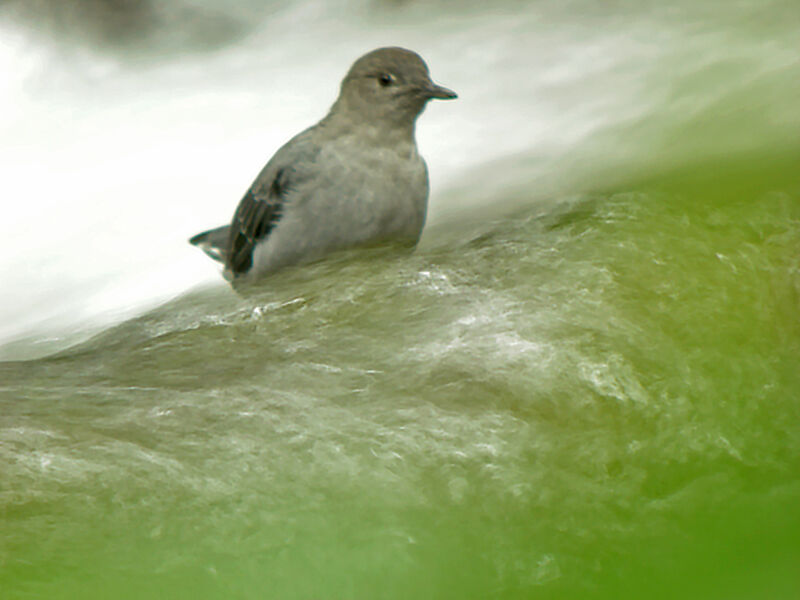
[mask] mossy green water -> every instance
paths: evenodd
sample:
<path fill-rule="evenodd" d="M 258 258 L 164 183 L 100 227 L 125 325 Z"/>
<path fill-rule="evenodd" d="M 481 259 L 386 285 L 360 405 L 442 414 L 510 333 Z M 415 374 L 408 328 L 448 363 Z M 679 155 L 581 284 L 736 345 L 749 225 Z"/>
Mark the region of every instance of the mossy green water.
<path fill-rule="evenodd" d="M 195 293 L 54 358 L 2 365 L 0 586 L 4 598 L 667 598 L 796 598 L 800 531 L 800 299 L 800 183 L 788 163 L 765 169 L 755 157 L 745 163 L 705 165 L 638 180 L 626 189 L 558 199 L 481 226 L 457 243 L 435 246 L 409 257 L 381 255 L 346 257 L 279 275 L 257 296 L 242 300 L 221 289 Z"/>

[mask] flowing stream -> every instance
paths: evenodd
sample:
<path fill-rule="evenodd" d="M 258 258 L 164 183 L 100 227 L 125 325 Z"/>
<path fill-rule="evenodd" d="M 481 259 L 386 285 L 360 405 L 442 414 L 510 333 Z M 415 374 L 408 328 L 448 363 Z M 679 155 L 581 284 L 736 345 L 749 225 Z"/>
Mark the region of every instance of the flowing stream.
<path fill-rule="evenodd" d="M 343 599 L 798 598 L 800 594 L 800 63 L 800 5 L 795 1 L 563 2 L 382 2 L 286 3 L 186 1 L 116 3 L 93 1 L 0 4 L 0 245 L 0 598 Z M 426 58 L 434 79 L 460 93 L 457 101 L 432 103 L 418 121 L 418 143 L 431 172 L 430 214 L 421 245 L 409 256 L 383 250 L 353 251 L 277 274 L 252 296 L 236 296 L 213 263 L 185 240 L 196 232 L 227 222 L 251 179 L 281 143 L 325 114 L 351 61 L 382 44 L 410 47 Z"/>

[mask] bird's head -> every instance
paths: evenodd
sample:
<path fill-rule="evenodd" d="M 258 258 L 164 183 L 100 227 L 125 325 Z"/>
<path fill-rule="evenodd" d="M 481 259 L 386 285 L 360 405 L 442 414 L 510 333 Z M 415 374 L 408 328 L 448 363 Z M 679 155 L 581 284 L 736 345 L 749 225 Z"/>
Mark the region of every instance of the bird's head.
<path fill-rule="evenodd" d="M 341 92 L 331 112 L 340 111 L 358 118 L 362 122 L 412 128 L 415 121 L 430 99 L 453 99 L 458 96 L 451 90 L 436 84 L 430 78 L 427 65 L 418 54 L 402 48 L 388 47 L 371 51 L 357 60 L 352 66 L 341 84 Z"/>

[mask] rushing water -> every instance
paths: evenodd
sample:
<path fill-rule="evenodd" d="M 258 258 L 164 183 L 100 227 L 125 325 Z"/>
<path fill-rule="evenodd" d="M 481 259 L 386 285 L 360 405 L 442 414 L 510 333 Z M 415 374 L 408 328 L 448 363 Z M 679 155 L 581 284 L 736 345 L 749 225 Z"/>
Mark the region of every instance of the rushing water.
<path fill-rule="evenodd" d="M 273 598 L 277 599 L 474 598 L 798 598 L 800 592 L 800 10 L 796 2 L 606 3 L 505 3 L 504 10 L 430 3 L 241 4 L 234 10 L 199 1 L 160 9 L 142 1 L 133 17 L 92 21 L 93 12 L 59 13 L 44 31 L 29 11 L 7 12 L 0 63 L 16 74 L 5 83 L 2 161 L 0 376 L 0 598 Z M 419 141 L 432 175 L 431 219 L 421 247 L 411 256 L 384 251 L 351 252 L 276 275 L 251 297 L 238 297 L 221 280 L 214 264 L 184 240 L 229 218 L 242 191 L 278 144 L 325 112 L 350 61 L 367 49 L 389 43 L 415 48 L 428 59 L 434 78 L 460 92 L 459 101 L 430 107 L 419 123 Z"/>

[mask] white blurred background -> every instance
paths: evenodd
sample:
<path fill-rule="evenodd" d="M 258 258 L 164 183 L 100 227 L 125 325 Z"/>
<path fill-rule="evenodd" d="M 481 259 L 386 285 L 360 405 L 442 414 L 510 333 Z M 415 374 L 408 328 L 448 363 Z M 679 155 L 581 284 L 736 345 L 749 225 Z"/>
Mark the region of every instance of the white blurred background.
<path fill-rule="evenodd" d="M 0 344 L 23 338 L 44 343 L 65 342 L 141 312 L 200 284 L 223 285 L 217 265 L 186 242 L 192 234 L 227 222 L 245 189 L 274 151 L 292 135 L 323 117 L 335 98 L 341 78 L 355 57 L 380 45 L 401 45 L 417 51 L 427 60 L 434 79 L 460 93 L 457 102 L 432 103 L 418 124 L 418 142 L 430 168 L 432 184 L 428 232 L 479 208 L 491 217 L 496 189 L 523 179 L 528 196 L 538 180 L 542 189 L 577 187 L 582 173 L 629 160 L 642 160 L 650 149 L 625 136 L 609 137 L 608 131 L 651 124 L 657 110 L 691 119 L 675 98 L 675 82 L 730 59 L 704 50 L 719 47 L 725 28 L 711 19 L 700 28 L 672 6 L 627 14 L 623 5 L 614 10 L 586 10 L 591 4 L 546 2 L 488 5 L 465 3 L 456 11 L 441 3 L 341 1 L 331 3 L 239 2 L 230 6 L 209 0 L 175 0 L 166 4 L 140 0 L 42 0 L 0 3 L 0 229 Z M 733 53 L 792 58 L 790 42 L 777 53 L 756 37 L 738 43 Z M 687 103 L 695 113 L 717 100 L 713 94 Z"/>

